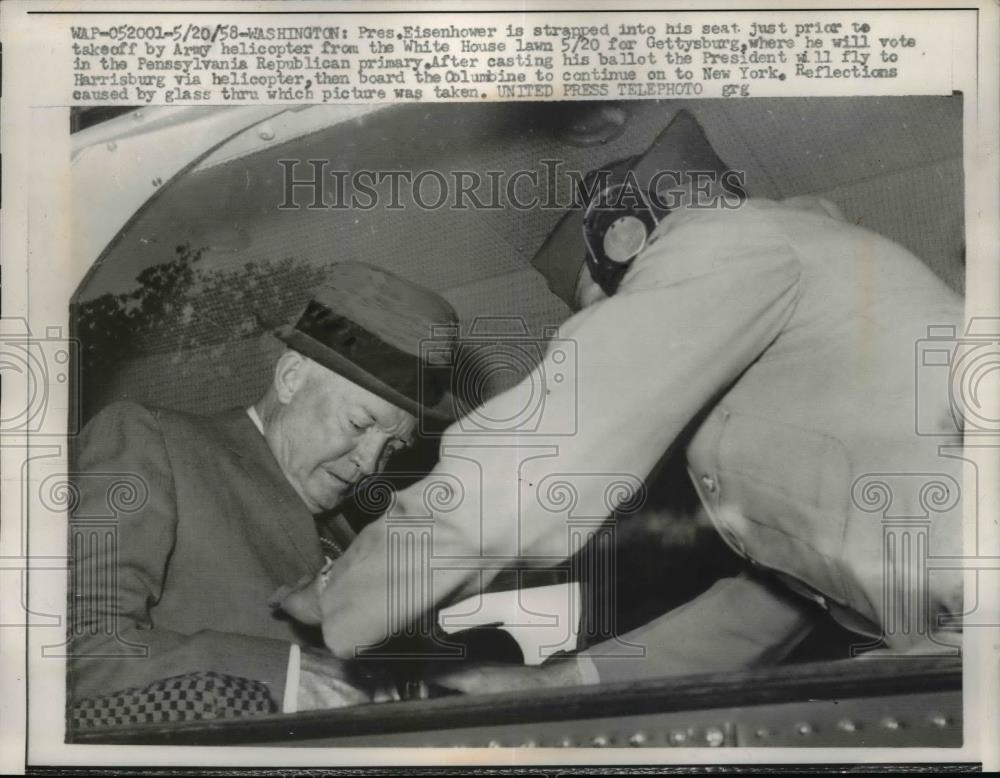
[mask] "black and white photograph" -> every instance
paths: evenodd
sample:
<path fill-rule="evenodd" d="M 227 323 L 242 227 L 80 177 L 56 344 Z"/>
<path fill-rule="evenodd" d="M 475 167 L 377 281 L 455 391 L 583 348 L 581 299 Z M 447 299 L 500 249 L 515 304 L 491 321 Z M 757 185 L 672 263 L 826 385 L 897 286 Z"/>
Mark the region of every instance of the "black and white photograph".
<path fill-rule="evenodd" d="M 22 750 L 25 773 L 68 767 L 245 771 L 475 769 L 736 771 L 798 763 L 826 771 L 864 763 L 965 772 L 995 765 L 998 457 L 1000 424 L 995 95 L 984 98 L 998 9 L 631 8 L 626 10 L 425 4 L 429 13 L 343 4 L 142 4 L 134 7 L 9 4 L 10 30 L 37 32 L 38 83 L 5 82 L 4 163 L 2 369 L 3 565 L 4 751 Z M 9 62 L 24 63 L 24 46 L 3 41 Z"/>
<path fill-rule="evenodd" d="M 79 287 L 72 308 L 80 358 L 77 520 L 72 522 L 68 737 L 82 742 L 402 744 L 409 745 L 960 745 L 962 577 L 946 563 L 961 552 L 961 438 L 940 358 L 960 349 L 964 272 L 961 94 L 946 97 L 483 104 L 285 109 L 261 121 L 256 108 L 77 110 L 74 154 L 88 179 L 124 154 L 137 184 L 163 177 L 162 191 L 130 215 Z M 157 171 L 160 145 L 191 155 L 170 179 Z"/>

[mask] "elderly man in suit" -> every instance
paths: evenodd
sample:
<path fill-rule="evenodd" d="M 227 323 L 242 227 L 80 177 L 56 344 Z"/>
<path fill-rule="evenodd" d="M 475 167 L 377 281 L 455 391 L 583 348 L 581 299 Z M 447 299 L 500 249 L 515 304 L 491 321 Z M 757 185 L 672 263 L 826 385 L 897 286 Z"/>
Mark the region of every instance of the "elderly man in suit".
<path fill-rule="evenodd" d="M 364 701 L 369 694 L 352 685 L 343 666 L 321 647 L 311 649 L 308 635 L 268 604 L 279 586 L 315 576 L 326 560 L 339 556 L 354 534 L 341 515 L 318 525 L 315 517 L 337 509 L 362 477 L 380 470 L 395 451 L 413 442 L 417 416 L 446 419 L 436 405 L 446 386 L 438 368 L 423 361 L 421 345 L 438 325 L 454 326 L 456 314 L 440 296 L 385 271 L 357 262 L 331 266 L 325 287 L 317 289 L 298 321 L 274 331 L 286 344 L 264 396 L 252 406 L 208 417 L 117 401 L 91 420 L 80 438 L 77 459 L 80 496 L 73 522 L 98 513 L 107 498 L 97 474 L 127 474 L 140 478 L 147 493 L 143 503 L 121 516 L 113 556 L 89 542 L 73 550 L 71 689 L 75 700 L 146 686 L 161 679 L 191 673 L 210 672 L 263 683 L 280 710 L 290 711 Z"/>
<path fill-rule="evenodd" d="M 884 541 L 887 524 L 868 501 L 864 479 L 891 481 L 895 475 L 923 478 L 937 496 L 929 501 L 925 488 L 893 492 L 890 517 L 928 517 L 923 552 L 944 557 L 961 554 L 959 428 L 951 417 L 947 381 L 926 381 L 914 361 L 915 349 L 930 325 L 961 326 L 962 302 L 915 256 L 883 236 L 842 220 L 833 205 L 819 201 L 744 200 L 739 186 L 726 186 L 727 171 L 692 116 L 681 112 L 642 157 L 611 170 L 612 182 L 624 171 L 645 194 L 605 206 L 609 214 L 569 214 L 534 260 L 553 290 L 578 311 L 561 327 L 558 338 L 575 340 L 578 356 L 576 380 L 546 380 L 560 372 L 552 349 L 529 380 L 546 392 L 546 411 L 576 405 L 579 429 L 574 436 L 549 435 L 544 422 L 512 441 L 558 453 L 518 459 L 516 447 L 477 448 L 480 489 L 469 483 L 463 506 L 434 516 L 434 556 L 451 564 L 435 570 L 433 598 L 411 606 L 413 618 L 442 599 L 471 594 L 490 570 L 456 570 L 452 559 L 520 555 L 522 563 L 567 554 L 565 517 L 543 507 L 538 488 L 553 473 L 627 473 L 649 478 L 666 453 L 683 449 L 692 481 L 718 532 L 747 563 L 747 573 L 720 581 L 700 597 L 619 639 L 590 647 L 575 659 L 531 668 L 476 668 L 453 674 L 449 684 L 467 691 L 741 669 L 779 660 L 808 632 L 817 604 L 866 641 L 906 652 L 950 642 L 946 616 L 963 611 L 960 574 L 927 570 Z M 346 656 L 385 634 L 384 614 L 360 604 L 358 594 L 384 588 L 385 528 L 373 523 L 333 566 L 321 603 L 325 640 L 335 655 Z M 604 497 L 600 478 L 581 481 L 575 508 L 582 515 L 599 515 Z M 487 401 L 481 413 L 490 418 L 510 418 L 518 387 Z M 394 519 L 420 511 L 420 482 L 398 494 Z M 923 417 L 936 419 L 932 436 L 917 435 L 914 418 L 918 392 Z M 682 180 L 692 170 L 714 173 L 716 192 Z M 462 458 L 444 456 L 428 480 L 462 467 Z M 441 450 L 464 445 L 461 424 L 446 430 Z"/>

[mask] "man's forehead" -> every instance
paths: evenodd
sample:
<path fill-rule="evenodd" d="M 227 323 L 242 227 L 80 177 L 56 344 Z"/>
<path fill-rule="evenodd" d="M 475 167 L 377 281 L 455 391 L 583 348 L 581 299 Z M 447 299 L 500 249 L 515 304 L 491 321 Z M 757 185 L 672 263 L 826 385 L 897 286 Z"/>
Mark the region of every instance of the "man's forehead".
<path fill-rule="evenodd" d="M 343 400 L 350 404 L 354 404 L 360 407 L 373 417 L 378 425 L 393 432 L 414 426 L 415 420 L 411 414 L 375 394 L 369 390 L 341 376 Z"/>
<path fill-rule="evenodd" d="M 405 435 L 410 433 L 416 427 L 416 420 L 410 413 L 368 392 L 366 397 L 358 400 L 358 404 L 362 406 L 374 419 L 377 425 L 388 433 Z"/>
<path fill-rule="evenodd" d="M 323 390 L 336 396 L 339 401 L 363 411 L 375 419 L 377 425 L 390 433 L 408 433 L 415 427 L 416 421 L 412 414 L 384 399 L 358 384 L 313 360 L 309 360 L 313 371 L 322 378 Z"/>

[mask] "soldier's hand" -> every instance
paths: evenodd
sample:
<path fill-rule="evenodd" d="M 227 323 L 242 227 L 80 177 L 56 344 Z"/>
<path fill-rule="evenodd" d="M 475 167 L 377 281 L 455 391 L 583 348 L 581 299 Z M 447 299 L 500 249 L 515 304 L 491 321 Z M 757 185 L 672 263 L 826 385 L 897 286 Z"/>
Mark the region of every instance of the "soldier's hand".
<path fill-rule="evenodd" d="M 327 653 L 303 648 L 301 652 L 301 660 L 297 708 L 301 711 L 306 710 L 339 708 L 373 701 L 373 695 L 370 691 L 360 688 L 353 683 L 346 664 Z"/>
<path fill-rule="evenodd" d="M 272 594 L 268 601 L 270 607 L 279 608 L 303 624 L 318 625 L 323 621 L 320 599 L 322 593 L 327 583 L 331 563 L 329 561 L 316 575 L 303 577 L 293 585 L 282 586 Z"/>
<path fill-rule="evenodd" d="M 581 685 L 590 682 L 577 657 L 559 657 L 539 666 L 528 666 L 491 663 L 475 663 L 435 677 L 433 681 L 436 685 L 469 694 L 479 694 L 527 689 Z"/>

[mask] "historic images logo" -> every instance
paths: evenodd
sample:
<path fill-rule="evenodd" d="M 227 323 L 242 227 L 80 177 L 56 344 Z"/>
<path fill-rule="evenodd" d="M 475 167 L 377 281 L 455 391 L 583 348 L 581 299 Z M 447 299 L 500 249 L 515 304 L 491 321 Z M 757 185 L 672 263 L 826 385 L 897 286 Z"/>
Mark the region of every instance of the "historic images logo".
<path fill-rule="evenodd" d="M 708 170 L 659 170 L 644 180 L 631 171 L 626 171 L 619 187 L 608 187 L 613 174 L 610 166 L 588 172 L 566 169 L 563 160 L 541 159 L 537 168 L 508 170 L 414 170 L 332 169 L 329 159 L 281 159 L 284 193 L 278 209 L 343 210 L 352 209 L 369 210 L 380 208 L 395 210 L 414 207 L 424 210 L 564 210 L 585 207 L 600 195 L 606 198 L 599 206 L 609 208 L 636 207 L 648 201 L 661 212 L 682 207 L 736 209 L 746 200 L 745 172 L 737 170 L 718 171 Z M 609 201 L 606 192 L 615 193 Z"/>

